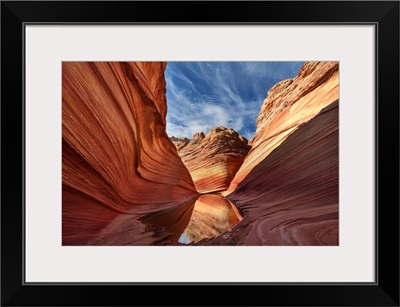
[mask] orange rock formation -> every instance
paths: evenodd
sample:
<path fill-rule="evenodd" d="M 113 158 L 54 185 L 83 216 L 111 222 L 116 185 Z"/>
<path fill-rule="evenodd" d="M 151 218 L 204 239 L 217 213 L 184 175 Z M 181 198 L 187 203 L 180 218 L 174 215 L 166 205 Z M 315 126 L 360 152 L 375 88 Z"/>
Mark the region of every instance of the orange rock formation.
<path fill-rule="evenodd" d="M 222 245 L 224 241 L 247 245 L 338 245 L 338 113 L 339 85 L 338 62 L 309 62 L 304 64 L 296 78 L 280 82 L 269 91 L 262 107 L 257 123 L 257 130 L 252 143 L 252 148 L 225 194 L 243 212 L 244 218 L 231 233 L 229 239 L 219 239 Z"/>
<path fill-rule="evenodd" d="M 145 227 L 137 219 L 138 214 L 177 206 L 197 196 L 191 177 L 166 134 L 166 104 L 164 72 L 166 64 L 158 62 L 129 63 L 117 62 L 63 62 L 62 67 L 62 239 L 64 245 L 101 244 L 133 244 Z"/>
<path fill-rule="evenodd" d="M 178 152 L 184 163 L 190 172 L 196 188 L 199 193 L 207 193 L 226 190 L 237 171 L 243 162 L 246 155 L 250 149 L 245 138 L 239 135 L 236 131 L 220 126 L 210 130 L 206 136 L 203 132 L 195 134 L 190 142 L 186 145 L 178 147 Z"/>
<path fill-rule="evenodd" d="M 257 122 L 257 129 L 254 137 L 252 141 L 252 148 L 248 156 L 235 177 L 227 193 L 234 191 L 237 186 L 255 166 L 261 162 L 291 134 L 297 130 L 302 124 L 306 123 L 318 114 L 324 108 L 339 99 L 339 83 L 338 62 L 308 62 L 303 65 L 297 77 L 279 82 L 269 90 L 267 97 L 264 101 Z"/>

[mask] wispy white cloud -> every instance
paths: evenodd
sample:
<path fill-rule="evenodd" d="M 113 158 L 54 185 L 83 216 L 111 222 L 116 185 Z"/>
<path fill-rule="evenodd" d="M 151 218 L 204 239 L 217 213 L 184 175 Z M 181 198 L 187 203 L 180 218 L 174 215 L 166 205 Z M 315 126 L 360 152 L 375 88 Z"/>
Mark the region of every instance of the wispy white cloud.
<path fill-rule="evenodd" d="M 170 136 L 192 138 L 193 134 L 197 132 L 207 133 L 210 129 L 216 126 L 224 126 L 228 128 L 232 128 L 250 140 L 255 132 L 255 122 L 258 116 L 261 105 L 270 87 L 282 80 L 296 76 L 303 62 L 199 62 L 169 62 L 166 71 L 168 109 L 167 116 L 167 131 Z"/>

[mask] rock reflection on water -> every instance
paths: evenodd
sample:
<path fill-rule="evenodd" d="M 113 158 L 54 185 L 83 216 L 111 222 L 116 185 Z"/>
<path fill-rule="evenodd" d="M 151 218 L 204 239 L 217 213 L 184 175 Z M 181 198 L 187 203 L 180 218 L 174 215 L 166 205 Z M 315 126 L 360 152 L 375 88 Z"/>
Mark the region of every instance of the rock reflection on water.
<path fill-rule="evenodd" d="M 167 236 L 170 244 L 188 244 L 192 242 L 196 242 L 202 239 L 216 236 L 230 229 L 234 226 L 242 219 L 236 207 L 226 198 L 218 194 L 202 194 L 199 197 L 179 206 L 161 211 L 151 213 L 146 216 L 143 221 L 150 226 L 153 232 L 160 238 L 160 242 L 164 242 L 163 238 Z"/>
<path fill-rule="evenodd" d="M 196 242 L 202 239 L 216 236 L 230 229 L 240 221 L 241 217 L 231 202 L 226 198 L 217 194 L 203 194 L 196 200 L 190 220 L 187 226 L 180 237 L 178 242 L 186 244 L 192 242 Z"/>

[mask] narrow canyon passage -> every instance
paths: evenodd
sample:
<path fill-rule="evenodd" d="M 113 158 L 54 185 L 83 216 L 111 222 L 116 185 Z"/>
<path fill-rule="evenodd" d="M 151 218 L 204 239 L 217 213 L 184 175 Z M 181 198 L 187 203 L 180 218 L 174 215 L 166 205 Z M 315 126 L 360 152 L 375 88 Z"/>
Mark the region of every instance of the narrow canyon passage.
<path fill-rule="evenodd" d="M 196 189 L 200 194 L 191 208 L 192 211 L 190 221 L 185 220 L 186 227 L 183 231 L 181 225 L 175 225 L 174 230 L 169 227 L 169 231 L 175 231 L 170 240 L 170 244 L 201 244 L 202 239 L 211 239 L 229 230 L 239 223 L 243 219 L 236 205 L 222 195 L 228 188 L 250 149 L 247 139 L 231 128 L 227 128 L 222 126 L 218 126 L 209 130 L 207 134 L 200 132 L 194 134 L 192 139 L 171 137 L 169 138 L 175 146 L 179 155 L 190 174 L 194 183 Z M 170 220 L 165 223 L 171 223 Z"/>
<path fill-rule="evenodd" d="M 251 245 L 339 245 L 339 62 L 306 62 L 294 78 L 280 81 L 269 89 L 256 121 L 256 130 L 252 139 L 248 140 L 228 125 L 211 128 L 207 133 L 197 131 L 191 139 L 171 136 L 166 133 L 167 108 L 165 72 L 166 62 L 63 62 L 62 69 L 62 245 Z"/>

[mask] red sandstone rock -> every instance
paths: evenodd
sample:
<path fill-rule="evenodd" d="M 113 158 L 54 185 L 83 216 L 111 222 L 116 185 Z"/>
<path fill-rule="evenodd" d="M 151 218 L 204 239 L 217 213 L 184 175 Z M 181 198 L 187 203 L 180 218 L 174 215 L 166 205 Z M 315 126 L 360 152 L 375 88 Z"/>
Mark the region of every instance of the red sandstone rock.
<path fill-rule="evenodd" d="M 339 98 L 339 74 L 338 70 L 339 66 L 339 62 L 306 62 L 301 69 L 297 77 L 279 82 L 269 90 L 267 97 L 264 101 L 257 122 L 257 129 L 254 137 L 251 143 L 252 147 L 251 151 L 232 182 L 227 193 L 234 191 L 236 187 L 252 169 L 264 159 L 301 125 L 307 122 L 314 117 L 324 108 L 335 101 Z"/>
<path fill-rule="evenodd" d="M 204 212 L 194 212 L 197 197 L 192 180 L 174 148 L 174 141 L 169 139 L 165 132 L 166 103 L 165 98 L 164 63 L 63 63 L 63 245 L 134 245 L 175 244 L 184 230 L 197 240 L 197 229 L 203 229 L 213 220 L 209 196 L 202 197 Z M 224 193 L 238 208 L 243 218 L 235 227 L 217 236 L 194 243 L 200 245 L 338 245 L 338 62 L 317 63 L 311 62 L 304 65 L 296 78 L 280 82 L 270 90 L 259 115 L 256 134 L 251 142 L 252 148 L 232 130 L 217 126 L 206 135 L 199 133 L 184 147 L 179 149 L 179 154 L 192 174 L 197 190 L 207 192 L 226 189 L 231 181 L 228 191 Z M 210 236 L 216 235 L 208 228 Z"/>
<path fill-rule="evenodd" d="M 193 179 L 197 191 L 201 193 L 206 193 L 226 190 L 243 161 L 250 148 L 247 144 L 247 140 L 232 129 L 228 129 L 223 126 L 212 128 L 206 136 L 202 133 L 196 133 L 191 141 L 185 146 L 178 149 L 179 154 L 190 173 Z"/>
<path fill-rule="evenodd" d="M 338 245 L 338 239 L 338 103 L 336 102 L 322 110 L 320 114 L 301 126 L 266 158 L 252 170 L 238 186 L 236 191 L 226 196 L 241 210 L 244 219 L 229 232 L 210 241 L 199 242 L 205 245 L 213 244 L 218 245 L 232 244 L 237 245 Z"/>
<path fill-rule="evenodd" d="M 145 226 L 136 218 L 144 213 L 177 206 L 188 201 L 197 195 L 190 175 L 178 155 L 165 130 L 166 105 L 164 71 L 167 64 L 150 62 L 136 63 L 108 62 L 63 62 L 62 67 L 62 245 L 106 244 L 135 244 L 147 236 L 151 243 L 153 234 L 145 232 Z"/>
<path fill-rule="evenodd" d="M 266 245 L 338 245 L 338 94 L 339 78 L 337 62 L 309 62 L 304 65 L 296 78 L 280 82 L 270 90 L 261 110 L 257 123 L 257 130 L 252 143 L 252 148 L 225 194 L 241 211 L 245 217 L 229 234 L 227 238 L 218 237 L 211 244 Z M 202 244 L 210 244 L 209 241 Z"/>

